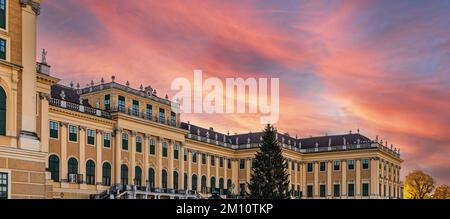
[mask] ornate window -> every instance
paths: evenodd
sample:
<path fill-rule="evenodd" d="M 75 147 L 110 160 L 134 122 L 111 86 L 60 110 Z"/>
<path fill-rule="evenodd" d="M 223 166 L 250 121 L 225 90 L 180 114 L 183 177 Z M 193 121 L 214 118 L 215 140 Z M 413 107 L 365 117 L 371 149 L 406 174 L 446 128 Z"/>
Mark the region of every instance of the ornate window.
<path fill-rule="evenodd" d="M 107 162 L 105 162 L 102 167 L 102 184 L 105 186 L 110 186 L 111 184 L 111 165 Z"/>
<path fill-rule="evenodd" d="M 58 156 L 54 155 L 51 155 L 49 158 L 49 169 L 51 173 L 51 179 L 56 182 L 59 182 L 59 166 L 60 168 L 59 160 Z"/>
<path fill-rule="evenodd" d="M 121 184 L 126 185 L 128 184 L 128 169 L 127 165 L 123 164 L 121 166 Z"/>
<path fill-rule="evenodd" d="M 155 172 L 153 168 L 149 168 L 148 173 L 148 185 L 150 188 L 154 188 L 155 186 Z"/>
<path fill-rule="evenodd" d="M 136 166 L 135 169 L 135 174 L 134 185 L 141 186 L 142 184 L 142 169 L 138 166 Z"/>
<path fill-rule="evenodd" d="M 142 152 L 142 138 L 140 136 L 136 136 L 136 151 L 138 152 Z"/>
<path fill-rule="evenodd" d="M 59 126 L 58 128 L 58 122 L 50 121 L 49 125 L 50 127 L 50 137 L 53 138 L 58 138 L 58 132 L 59 128 L 58 130 Z"/>
<path fill-rule="evenodd" d="M 197 190 L 197 184 L 198 186 L 197 180 L 197 176 L 198 175 L 194 174 L 192 176 L 192 190 Z"/>
<path fill-rule="evenodd" d="M 87 129 L 87 144 L 91 145 L 95 145 L 95 131 L 91 129 Z"/>
<path fill-rule="evenodd" d="M 128 134 L 126 133 L 122 133 L 122 149 L 124 150 L 128 150 Z"/>
<path fill-rule="evenodd" d="M 86 184 L 94 185 L 95 183 L 95 164 L 92 160 L 88 160 L 86 164 Z"/>
<path fill-rule="evenodd" d="M 166 170 L 162 170 L 162 188 L 167 189 L 168 187 L 167 172 Z"/>
<path fill-rule="evenodd" d="M 178 189 L 178 172 L 174 171 L 173 174 L 173 189 L 179 190 Z"/>

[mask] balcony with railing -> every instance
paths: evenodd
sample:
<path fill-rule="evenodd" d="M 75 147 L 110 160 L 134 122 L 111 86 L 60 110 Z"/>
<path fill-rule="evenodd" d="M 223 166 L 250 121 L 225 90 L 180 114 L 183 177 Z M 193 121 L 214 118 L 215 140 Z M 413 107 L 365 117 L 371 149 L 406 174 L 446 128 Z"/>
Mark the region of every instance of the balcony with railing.
<path fill-rule="evenodd" d="M 127 108 L 123 106 L 119 105 L 117 106 L 111 106 L 111 108 L 109 112 L 112 114 L 117 113 L 122 113 L 131 116 L 147 120 L 149 121 L 174 127 L 179 127 L 180 124 L 174 118 L 168 119 L 165 117 L 158 116 L 154 116 L 146 111 L 145 110 L 141 111 L 134 109 L 131 107 Z"/>
<path fill-rule="evenodd" d="M 110 119 L 111 117 L 110 113 L 109 112 L 94 108 L 80 104 L 66 101 L 60 99 L 50 98 L 49 101 L 49 105 L 74 111 L 87 114 L 96 116 Z"/>
<path fill-rule="evenodd" d="M 295 151 L 303 153 L 313 153 L 335 151 L 343 151 L 363 149 L 379 148 L 381 150 L 391 154 L 397 157 L 400 157 L 400 153 L 396 150 L 393 150 L 378 143 L 374 141 L 370 141 L 372 142 L 368 142 L 357 144 L 351 144 L 335 146 L 325 147 L 302 148 L 282 143 L 279 144 L 284 148 Z M 260 142 L 247 143 L 241 144 L 234 144 L 221 141 L 193 134 L 188 134 L 187 138 L 207 143 L 234 149 L 247 149 L 256 148 L 260 147 Z"/>

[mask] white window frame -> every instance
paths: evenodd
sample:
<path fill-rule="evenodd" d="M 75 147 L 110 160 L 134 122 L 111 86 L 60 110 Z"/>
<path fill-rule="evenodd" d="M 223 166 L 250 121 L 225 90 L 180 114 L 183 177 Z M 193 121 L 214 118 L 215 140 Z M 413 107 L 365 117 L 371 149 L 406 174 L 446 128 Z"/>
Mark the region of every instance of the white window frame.
<path fill-rule="evenodd" d="M 0 172 L 2 173 L 6 173 L 8 176 L 7 187 L 8 193 L 7 195 L 7 199 L 11 199 L 11 188 L 12 190 L 11 183 L 11 170 L 7 169 L 1 169 L 0 167 Z"/>

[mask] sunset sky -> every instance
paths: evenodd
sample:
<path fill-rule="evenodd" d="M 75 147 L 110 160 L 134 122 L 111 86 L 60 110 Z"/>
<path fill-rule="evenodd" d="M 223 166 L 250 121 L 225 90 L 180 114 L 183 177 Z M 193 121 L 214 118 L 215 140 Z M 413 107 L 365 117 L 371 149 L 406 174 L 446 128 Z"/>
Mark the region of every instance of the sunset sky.
<path fill-rule="evenodd" d="M 450 183 L 450 1 L 414 1 L 410 0 L 376 1 L 226 1 L 76 0 L 45 0 L 39 18 L 38 49 L 48 49 L 47 60 L 52 67 L 52 74 L 62 79 L 62 83 L 78 82 L 83 86 L 93 80 L 98 83 L 103 76 L 107 82 L 114 74 L 117 82 L 125 83 L 128 79 L 133 87 L 152 85 L 161 97 L 175 95 L 170 89 L 171 81 L 177 77 L 191 78 L 194 69 L 202 69 L 205 77 L 280 77 L 280 121 L 276 125 L 280 131 L 304 137 L 328 134 L 340 134 L 360 129 L 361 133 L 373 139 L 377 136 L 401 149 L 402 157 L 405 161 L 402 167 L 402 175 L 413 169 L 422 169 L 434 177 L 438 184 Z M 225 132 L 238 133 L 262 130 L 258 115 L 204 115 L 184 114 L 181 119 Z"/>

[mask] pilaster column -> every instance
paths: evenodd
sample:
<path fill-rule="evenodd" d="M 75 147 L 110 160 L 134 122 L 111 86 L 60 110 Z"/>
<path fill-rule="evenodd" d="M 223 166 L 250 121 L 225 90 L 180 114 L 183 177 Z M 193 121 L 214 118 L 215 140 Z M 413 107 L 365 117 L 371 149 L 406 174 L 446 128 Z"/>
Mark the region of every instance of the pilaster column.
<path fill-rule="evenodd" d="M 59 137 L 60 137 L 61 153 L 61 159 L 60 157 L 61 163 L 61 173 L 62 173 L 61 177 L 61 181 L 64 182 L 68 182 L 68 168 L 67 149 L 67 128 L 68 124 L 63 122 L 60 122 L 60 127 L 61 133 Z"/>
<path fill-rule="evenodd" d="M 188 167 L 188 177 L 187 186 L 188 190 L 191 190 L 192 188 L 192 153 L 189 149 L 188 151 L 187 161 Z"/>
<path fill-rule="evenodd" d="M 228 160 L 227 158 L 223 158 L 224 160 L 224 164 L 223 168 L 224 172 L 224 189 L 228 189 L 227 181 L 228 179 L 227 173 L 228 171 Z"/>
<path fill-rule="evenodd" d="M 238 194 L 239 190 L 238 173 L 239 170 L 238 161 L 237 159 L 232 159 L 232 182 L 234 185 L 233 190 L 233 194 Z"/>
<path fill-rule="evenodd" d="M 96 170 L 96 179 L 97 185 L 102 185 L 102 150 L 103 146 L 102 143 L 102 139 L 103 131 L 99 130 L 96 130 Z"/>
<path fill-rule="evenodd" d="M 82 126 L 79 126 L 79 145 L 80 149 L 79 150 L 80 156 L 79 158 L 80 174 L 83 174 L 82 181 L 82 183 L 85 183 L 86 175 L 86 165 L 85 154 L 86 136 L 86 128 Z"/>
<path fill-rule="evenodd" d="M 341 188 L 342 190 L 342 194 L 341 196 L 345 198 L 347 195 L 347 177 L 346 179 L 347 173 L 347 162 L 346 160 L 342 160 L 341 162 L 342 178 Z"/>
<path fill-rule="evenodd" d="M 314 195 L 312 196 L 317 197 L 319 196 L 319 184 L 318 179 L 319 171 L 319 167 L 318 169 L 319 164 L 318 162 L 314 162 L 313 164 L 314 174 Z"/>
<path fill-rule="evenodd" d="M 219 161 L 219 157 L 217 156 L 215 156 L 215 168 L 216 166 L 215 175 L 216 177 L 215 188 L 219 188 L 219 182 L 220 178 L 219 169 L 220 164 Z"/>
<path fill-rule="evenodd" d="M 251 175 L 251 168 L 252 162 L 251 158 L 247 158 L 246 161 L 246 183 L 250 183 Z M 249 192 L 249 189 L 247 185 L 246 187 L 246 191 Z"/>
<path fill-rule="evenodd" d="M 210 169 L 211 159 L 210 154 L 206 154 L 206 157 L 207 161 L 206 159 L 207 172 L 206 179 L 207 177 L 206 182 L 207 191 L 210 187 L 211 188 L 210 180 L 211 178 Z"/>
<path fill-rule="evenodd" d="M 184 142 L 180 144 L 179 151 L 180 154 L 179 159 L 179 164 L 180 174 L 178 174 L 182 177 L 179 177 L 179 189 L 180 189 L 184 190 L 185 186 L 184 178 L 185 172 L 185 164 L 184 160 L 185 150 L 185 144 Z M 189 179 L 189 176 L 188 177 Z"/>
<path fill-rule="evenodd" d="M 307 190 L 306 179 L 306 163 L 303 162 L 301 165 L 301 179 L 302 187 L 301 185 L 302 194 L 302 198 L 305 198 L 307 194 L 306 195 Z"/>
<path fill-rule="evenodd" d="M 201 189 L 202 185 L 201 180 L 202 176 L 201 165 L 202 167 L 201 161 L 202 163 L 202 157 L 200 153 L 196 152 L 197 160 L 197 171 L 198 175 L 197 190 L 198 192 L 202 192 L 202 187 Z"/>
<path fill-rule="evenodd" d="M 326 168 L 327 176 L 327 195 L 328 197 L 332 197 L 333 196 L 332 191 L 332 170 L 333 172 L 332 165 L 332 161 L 327 161 L 327 170 Z"/>
<path fill-rule="evenodd" d="M 156 180 L 155 184 L 156 184 L 155 188 L 162 188 L 162 169 L 163 171 L 162 164 L 162 150 L 163 138 L 161 137 L 159 137 L 158 142 L 156 149 L 156 155 L 157 155 L 155 171 L 156 173 L 155 181 Z"/>
<path fill-rule="evenodd" d="M 175 141 L 173 140 L 171 140 L 168 145 L 168 187 L 169 189 L 173 189 L 174 188 L 173 177 L 174 167 L 173 169 L 174 155 L 174 147 Z M 182 174 L 178 174 L 179 176 Z"/>
<path fill-rule="evenodd" d="M 371 195 L 375 197 L 375 198 L 379 196 L 380 192 L 379 194 L 379 160 L 374 158 L 372 158 L 371 161 L 370 170 L 371 168 Z"/>
<path fill-rule="evenodd" d="M 355 195 L 358 197 L 362 196 L 361 195 L 361 159 L 356 159 L 355 164 L 356 162 L 356 175 L 355 173 L 356 181 L 356 186 L 355 184 L 356 191 Z"/>
<path fill-rule="evenodd" d="M 132 131 L 131 134 L 131 140 L 130 138 L 131 144 L 129 142 L 129 144 L 131 147 L 129 153 L 130 161 L 129 173 L 130 171 L 130 179 L 133 180 L 129 183 L 132 185 L 134 185 L 136 175 L 135 171 L 136 163 L 136 139 L 137 133 L 136 131 Z"/>
<path fill-rule="evenodd" d="M 115 169 L 114 174 L 115 172 L 115 183 L 121 183 L 121 179 L 120 181 L 121 175 L 121 160 L 122 142 L 122 135 L 123 129 L 121 128 L 117 128 L 115 131 L 115 140 L 114 149 L 115 159 L 114 163 Z"/>
<path fill-rule="evenodd" d="M 143 163 L 143 183 L 145 183 L 145 185 L 149 185 L 149 181 L 148 183 L 149 178 L 148 174 L 149 168 L 149 154 L 150 136 L 147 132 L 144 136 L 143 149 L 143 155 L 144 159 Z"/>
<path fill-rule="evenodd" d="M 41 119 L 40 123 L 41 129 L 40 131 L 41 133 L 40 137 L 41 141 L 41 148 L 42 152 L 49 152 L 49 120 L 48 116 L 49 108 L 49 104 L 48 100 L 49 96 L 48 94 L 42 94 L 41 92 L 40 97 L 40 101 L 41 111 L 40 116 L 41 114 Z M 48 159 L 46 159 L 46 166 L 48 166 Z"/>

